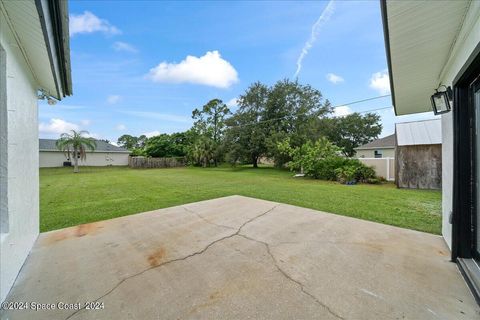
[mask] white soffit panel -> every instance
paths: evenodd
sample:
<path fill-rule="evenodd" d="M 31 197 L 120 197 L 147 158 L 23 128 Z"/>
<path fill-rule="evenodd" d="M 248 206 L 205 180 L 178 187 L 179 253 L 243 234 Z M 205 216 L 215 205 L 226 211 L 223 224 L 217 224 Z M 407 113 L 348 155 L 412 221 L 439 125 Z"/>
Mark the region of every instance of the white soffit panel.
<path fill-rule="evenodd" d="M 57 97 L 57 92 L 50 62 L 41 24 L 36 5 L 34 1 L 2 1 L 3 5 L 6 10 L 15 32 L 18 36 L 20 43 L 27 55 L 28 60 L 39 86 L 44 89 L 52 95 Z"/>
<path fill-rule="evenodd" d="M 455 1 L 386 1 L 390 54 L 390 58 L 393 87 L 395 111 L 397 115 L 402 115 L 430 111 L 431 107 L 430 97 L 439 84 L 439 76 L 450 55 L 451 50 L 463 23 L 465 15 L 469 7 L 470 1 L 459 0 Z"/>

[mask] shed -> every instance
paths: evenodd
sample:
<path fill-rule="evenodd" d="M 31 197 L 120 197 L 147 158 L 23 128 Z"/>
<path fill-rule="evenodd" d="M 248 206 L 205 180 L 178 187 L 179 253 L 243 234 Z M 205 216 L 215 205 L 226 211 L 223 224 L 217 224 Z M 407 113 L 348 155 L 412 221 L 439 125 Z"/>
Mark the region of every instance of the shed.
<path fill-rule="evenodd" d="M 87 155 L 85 161 L 79 161 L 79 165 L 84 166 L 127 166 L 128 164 L 129 150 L 119 147 L 102 140 L 95 140 L 96 144 L 96 149 L 93 151 L 87 151 Z M 62 167 L 65 162 L 71 160 L 66 158 L 65 154 L 56 147 L 56 139 L 39 139 L 39 161 L 40 167 Z"/>
<path fill-rule="evenodd" d="M 442 136 L 441 119 L 430 120 L 400 123 L 396 123 L 396 137 L 397 141 L 396 156 L 396 179 L 397 187 L 402 188 L 425 189 L 441 189 L 442 173 Z"/>

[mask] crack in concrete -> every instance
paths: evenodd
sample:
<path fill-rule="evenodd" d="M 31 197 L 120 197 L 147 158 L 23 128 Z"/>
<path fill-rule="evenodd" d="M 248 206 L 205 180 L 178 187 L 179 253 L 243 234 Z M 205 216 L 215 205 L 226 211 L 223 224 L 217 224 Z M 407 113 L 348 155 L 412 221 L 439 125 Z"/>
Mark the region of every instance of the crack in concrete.
<path fill-rule="evenodd" d="M 332 315 L 339 319 L 346 320 L 344 318 L 333 311 L 330 307 L 323 303 L 316 297 L 305 289 L 305 285 L 299 281 L 293 278 L 289 275 L 279 266 L 277 261 L 271 251 L 270 245 L 266 242 L 256 239 L 255 239 L 243 234 L 239 233 L 236 235 L 253 242 L 259 243 L 265 246 L 267 252 L 271 258 L 277 270 L 286 278 L 297 285 L 304 294 L 308 296 L 318 304 L 328 311 Z"/>
<path fill-rule="evenodd" d="M 207 223 L 210 224 L 220 227 L 232 230 L 236 230 L 234 229 L 236 228 L 228 226 L 220 224 L 218 224 L 204 217 L 198 213 L 187 208 L 182 206 L 183 209 L 188 212 L 194 214 L 202 220 Z"/>
<path fill-rule="evenodd" d="M 231 234 L 218 239 L 210 243 L 201 250 L 180 258 L 178 258 L 166 261 L 156 266 L 150 267 L 139 272 L 135 274 L 129 276 L 119 281 L 117 284 L 104 294 L 93 301 L 93 302 L 97 302 L 113 292 L 125 282 L 130 279 L 134 278 L 154 269 L 159 268 L 172 263 L 180 261 L 183 261 L 195 256 L 200 255 L 207 251 L 211 247 L 215 244 L 238 235 L 241 231 L 246 225 L 267 214 L 271 212 L 279 206 L 281 205 L 279 203 L 268 210 L 248 220 L 241 225 L 235 232 Z M 85 307 L 77 310 L 68 316 L 65 320 L 69 319 L 85 309 Z"/>

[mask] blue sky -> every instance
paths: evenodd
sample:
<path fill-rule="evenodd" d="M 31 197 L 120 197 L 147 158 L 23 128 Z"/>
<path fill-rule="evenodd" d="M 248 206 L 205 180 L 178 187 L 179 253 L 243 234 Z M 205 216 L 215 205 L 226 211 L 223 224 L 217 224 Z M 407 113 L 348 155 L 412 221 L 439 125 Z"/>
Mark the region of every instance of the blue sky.
<path fill-rule="evenodd" d="M 317 88 L 336 106 L 339 115 L 354 111 L 362 111 L 391 106 L 390 97 L 348 106 L 343 104 L 389 93 L 380 9 L 378 1 L 292 2 L 257 2 L 217 1 L 209 2 L 111 1 L 70 1 L 71 58 L 74 94 L 51 107 L 42 101 L 39 108 L 40 138 L 56 138 L 61 133 L 70 129 L 88 130 L 93 137 L 116 141 L 119 136 L 126 133 L 134 135 L 179 132 L 191 127 L 191 111 L 214 98 L 220 98 L 234 107 L 235 98 L 256 80 L 270 85 L 278 80 L 298 76 L 299 81 Z M 393 133 L 395 122 L 434 118 L 432 113 L 409 116 L 395 117 L 392 109 L 379 111 L 384 127 L 383 136 Z M 298 62 L 304 51 L 298 72 Z"/>

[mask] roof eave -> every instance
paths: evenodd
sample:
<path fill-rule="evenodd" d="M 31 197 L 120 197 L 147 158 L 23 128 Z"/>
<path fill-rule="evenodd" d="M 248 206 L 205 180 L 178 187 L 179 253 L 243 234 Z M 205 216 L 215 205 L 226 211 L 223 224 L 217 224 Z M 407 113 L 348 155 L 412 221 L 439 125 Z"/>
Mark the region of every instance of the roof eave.
<path fill-rule="evenodd" d="M 68 23 L 68 1 L 63 1 L 34 0 L 37 8 L 48 53 L 52 73 L 54 77 L 55 85 L 57 92 L 55 98 L 60 100 L 64 97 L 72 95 L 71 63 L 70 62 L 69 32 Z"/>
<path fill-rule="evenodd" d="M 379 147 L 368 147 L 364 148 L 358 147 L 360 148 L 354 148 L 354 150 L 370 150 L 387 149 L 394 149 L 397 147 L 395 146 L 383 146 Z"/>
<path fill-rule="evenodd" d="M 398 115 L 396 106 L 395 101 L 395 95 L 393 81 L 392 65 L 391 60 L 390 46 L 389 33 L 387 13 L 387 0 L 380 0 L 381 14 L 385 41 L 384 41 L 389 77 L 389 79 L 391 94 L 392 103 L 394 108 L 395 115 L 399 116 Z"/>

